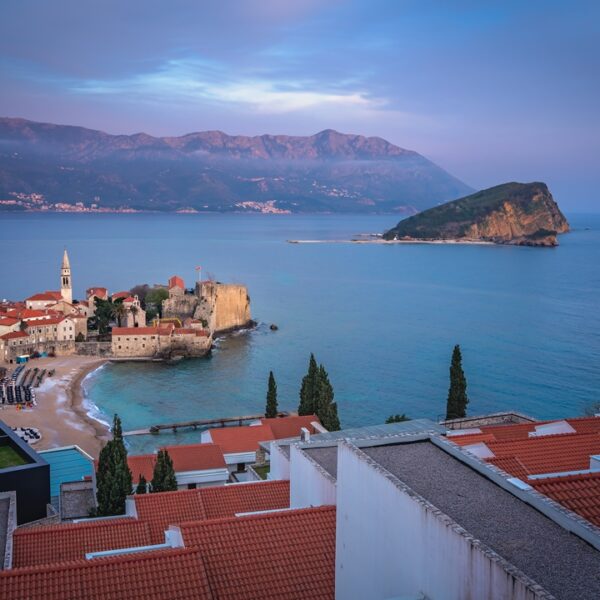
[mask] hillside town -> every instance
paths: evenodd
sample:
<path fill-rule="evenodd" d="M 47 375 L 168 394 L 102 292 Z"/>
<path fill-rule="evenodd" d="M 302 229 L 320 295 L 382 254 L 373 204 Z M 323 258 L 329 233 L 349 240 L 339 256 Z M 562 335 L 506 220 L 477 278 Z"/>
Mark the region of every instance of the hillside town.
<path fill-rule="evenodd" d="M 166 285 L 157 287 L 164 291 L 159 309 L 149 323 L 141 298 L 129 291 L 117 291 L 112 293 L 105 287 L 96 286 L 87 288 L 84 299 L 74 299 L 70 261 L 65 248 L 59 273 L 60 289 L 36 293 L 21 301 L 0 301 L 0 363 L 12 364 L 25 362 L 31 357 L 80 355 L 135 359 L 166 359 L 203 356 L 209 352 L 215 334 L 251 325 L 250 302 L 245 286 L 225 284 L 213 281 L 197 281 L 194 289 L 187 290 L 183 278 L 175 275 L 171 277 Z M 105 309 L 108 302 L 107 333 L 98 332 L 97 322 L 101 305 Z"/>

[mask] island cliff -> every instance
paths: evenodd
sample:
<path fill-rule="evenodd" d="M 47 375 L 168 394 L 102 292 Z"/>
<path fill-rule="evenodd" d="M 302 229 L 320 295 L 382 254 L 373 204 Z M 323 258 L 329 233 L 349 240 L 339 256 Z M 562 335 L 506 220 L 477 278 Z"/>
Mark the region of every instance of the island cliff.
<path fill-rule="evenodd" d="M 557 234 L 569 231 L 569 225 L 545 184 L 540 182 L 526 183 L 511 182 L 490 188 L 445 204 L 432 208 L 399 222 L 397 226 L 383 234 L 385 240 L 422 240 L 485 241 L 494 243 L 536 246 L 557 246 Z"/>

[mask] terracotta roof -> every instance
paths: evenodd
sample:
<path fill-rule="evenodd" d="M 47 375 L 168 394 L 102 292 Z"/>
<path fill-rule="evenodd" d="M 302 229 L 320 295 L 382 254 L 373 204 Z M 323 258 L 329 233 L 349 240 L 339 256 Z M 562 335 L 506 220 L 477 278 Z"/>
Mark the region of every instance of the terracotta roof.
<path fill-rule="evenodd" d="M 307 428 L 311 434 L 315 433 L 315 429 L 310 422 L 320 422 L 316 415 L 306 415 L 304 416 L 292 416 L 276 418 L 265 418 L 260 421 L 265 425 L 270 426 L 275 439 L 281 439 L 300 436 L 300 431 L 302 427 Z"/>
<path fill-rule="evenodd" d="M 164 542 L 164 531 L 171 525 L 177 525 L 189 521 L 197 521 L 234 516 L 238 513 L 287 508 L 290 504 L 289 489 L 289 481 L 266 481 L 243 484 L 234 484 L 179 491 L 137 495 L 133 497 L 135 502 L 138 519 L 146 522 L 150 528 L 152 543 Z"/>
<path fill-rule="evenodd" d="M 138 484 L 140 475 L 144 476 L 147 482 L 150 482 L 153 476 L 153 472 L 156 459 L 156 455 L 152 454 L 148 454 L 144 455 L 128 455 L 127 459 L 129 468 L 131 472 L 134 484 Z"/>
<path fill-rule="evenodd" d="M 207 520 L 226 517 L 232 517 L 239 513 L 288 508 L 290 504 L 290 486 L 289 481 L 269 481 L 200 488 L 198 492 L 203 504 Z"/>
<path fill-rule="evenodd" d="M 171 289 L 175 287 L 178 287 L 182 289 L 186 289 L 185 288 L 184 280 L 180 277 L 175 275 L 168 279 L 168 285 L 169 289 Z"/>
<path fill-rule="evenodd" d="M 178 335 L 186 334 L 195 335 L 197 330 L 192 328 L 174 328 L 174 333 Z"/>
<path fill-rule="evenodd" d="M 107 288 L 103 287 L 91 287 L 86 290 L 86 295 L 88 298 L 92 296 L 103 297 L 108 295 L 108 291 Z"/>
<path fill-rule="evenodd" d="M 589 521 L 600 528 L 600 471 L 595 473 L 530 480 L 529 483 L 539 492 L 548 496 Z"/>
<path fill-rule="evenodd" d="M 60 564 L 8 570 L 0 572 L 0 597 L 8 599 L 47 600 L 103 600 L 107 599 L 148 600 L 211 600 L 212 596 L 200 552 L 194 549 L 163 550 L 64 563 Z"/>
<path fill-rule="evenodd" d="M 15 530 L 13 537 L 13 567 L 21 567 L 69 561 L 85 558 L 85 553 L 146 545 L 150 542 L 150 530 L 147 523 L 129 518 L 56 525 Z"/>
<path fill-rule="evenodd" d="M 64 315 L 60 316 L 52 316 L 46 319 L 32 320 L 34 321 L 29 322 L 29 319 L 24 319 L 27 321 L 28 327 L 37 327 L 41 326 L 54 325 L 58 324 L 67 318 L 69 318 Z"/>
<path fill-rule="evenodd" d="M 211 438 L 213 443 L 220 445 L 225 454 L 245 452 L 253 452 L 259 449 L 259 442 L 267 441 L 275 439 L 270 426 L 266 425 L 261 425 L 257 426 L 250 426 L 228 427 L 210 429 Z"/>
<path fill-rule="evenodd" d="M 0 316 L 0 326 L 12 326 L 18 323 L 19 319 L 8 317 L 6 317 Z"/>
<path fill-rule="evenodd" d="M 134 297 L 130 296 L 127 297 L 123 299 L 123 303 L 133 303 L 137 300 Z"/>
<path fill-rule="evenodd" d="M 112 294 L 111 297 L 113 300 L 121 298 L 126 298 L 130 296 L 131 294 L 131 292 L 125 291 L 120 291 L 122 292 L 117 292 Z"/>
<path fill-rule="evenodd" d="M 23 331 L 12 331 L 14 332 L 9 332 L 1 336 L 0 335 L 0 339 L 8 340 L 13 339 L 19 338 L 28 337 L 27 333 Z"/>
<path fill-rule="evenodd" d="M 164 532 L 172 525 L 188 521 L 205 520 L 206 516 L 203 505 L 197 490 L 183 490 L 181 491 L 134 495 L 134 499 L 138 518 L 148 524 L 152 543 L 162 543 L 164 539 Z"/>
<path fill-rule="evenodd" d="M 491 433 L 475 433 L 477 434 L 456 435 L 448 436 L 448 440 L 459 446 L 465 446 L 482 442 L 487 442 L 496 441 L 495 436 Z"/>
<path fill-rule="evenodd" d="M 515 457 L 520 461 L 529 474 L 539 474 L 589 469 L 590 455 L 600 454 L 600 433 L 577 434 L 561 434 L 530 438 L 522 440 L 514 440 L 490 442 L 486 444 L 497 458 Z"/>
<path fill-rule="evenodd" d="M 492 464 L 511 476 L 519 478 L 524 481 L 528 481 L 529 471 L 518 458 L 512 456 L 508 457 L 488 459 L 486 462 Z"/>
<path fill-rule="evenodd" d="M 49 301 L 56 302 L 60 297 L 57 299 L 56 295 L 50 292 L 46 292 L 42 293 L 39 293 L 29 297 L 25 300 L 28 302 L 39 301 Z"/>
<path fill-rule="evenodd" d="M 186 546 L 197 547 L 201 552 L 211 588 L 215 597 L 221 600 L 246 600 L 252 598 L 266 600 L 325 599 L 330 600 L 334 598 L 335 576 L 335 507 L 328 506 L 244 517 L 183 524 L 181 530 Z"/>
<path fill-rule="evenodd" d="M 176 472 L 194 471 L 225 468 L 226 464 L 223 456 L 223 452 L 220 446 L 206 443 L 208 444 L 174 445 L 165 447 L 171 458 Z"/>
<path fill-rule="evenodd" d="M 171 330 L 166 328 L 148 327 L 114 327 L 112 330 L 112 335 L 169 335 Z"/>
<path fill-rule="evenodd" d="M 54 312 L 54 310 L 51 314 L 48 310 L 30 309 L 18 309 L 15 313 L 16 318 L 26 319 L 36 317 L 46 317 L 51 316 Z"/>

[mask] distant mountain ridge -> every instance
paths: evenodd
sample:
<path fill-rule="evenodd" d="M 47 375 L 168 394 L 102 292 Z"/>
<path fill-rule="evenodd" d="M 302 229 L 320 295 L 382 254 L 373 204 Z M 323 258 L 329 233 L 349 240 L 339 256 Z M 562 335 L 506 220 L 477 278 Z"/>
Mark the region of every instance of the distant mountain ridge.
<path fill-rule="evenodd" d="M 386 232 L 383 237 L 388 240 L 430 240 L 483 241 L 506 244 L 537 246 L 557 246 L 557 234 L 569 231 L 569 224 L 556 203 L 546 184 L 541 182 L 524 183 L 510 182 L 493 187 L 421 212 L 398 223 L 396 227 Z"/>
<path fill-rule="evenodd" d="M 174 210 L 188 208 L 198 210 L 258 210 L 262 204 L 293 212 L 414 212 L 468 192 L 470 188 L 418 153 L 398 147 L 381 138 L 342 134 L 329 129 L 312 136 L 265 135 L 255 136 L 231 136 L 219 131 L 196 132 L 178 137 L 154 137 L 147 134 L 114 135 L 81 127 L 40 123 L 22 119 L 0 118 L 0 199 L 22 194 L 41 194 L 50 202 L 92 202 L 98 196 L 103 207 L 126 205 L 137 209 Z"/>

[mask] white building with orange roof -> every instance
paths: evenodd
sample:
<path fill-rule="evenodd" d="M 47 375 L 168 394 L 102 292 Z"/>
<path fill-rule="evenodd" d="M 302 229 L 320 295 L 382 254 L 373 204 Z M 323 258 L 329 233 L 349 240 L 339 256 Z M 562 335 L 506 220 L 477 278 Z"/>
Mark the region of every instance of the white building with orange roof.
<path fill-rule="evenodd" d="M 146 312 L 142 307 L 138 295 L 131 296 L 131 295 L 123 299 L 122 302 L 126 310 L 124 317 L 124 327 L 146 327 Z"/>

